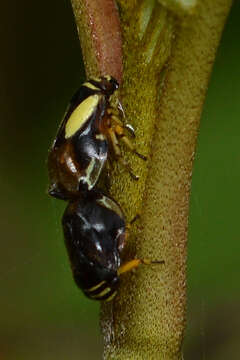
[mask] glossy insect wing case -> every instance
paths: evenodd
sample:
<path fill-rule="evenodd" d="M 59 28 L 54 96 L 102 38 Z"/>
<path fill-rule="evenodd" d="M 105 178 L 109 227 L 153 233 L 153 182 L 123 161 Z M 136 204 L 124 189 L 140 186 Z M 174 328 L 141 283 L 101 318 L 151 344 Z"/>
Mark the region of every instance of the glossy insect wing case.
<path fill-rule="evenodd" d="M 64 118 L 48 156 L 48 165 L 50 182 L 49 193 L 53 196 L 62 199 L 69 199 L 77 196 L 79 191 L 91 190 L 95 185 L 101 173 L 107 158 L 108 152 L 108 143 L 105 136 L 101 131 L 101 124 L 105 117 L 109 104 L 109 97 L 117 87 L 117 81 L 110 77 L 102 77 L 104 78 L 89 81 L 83 84 L 73 97 L 67 110 Z"/>
<path fill-rule="evenodd" d="M 65 237 L 65 241 L 68 252 L 75 281 L 88 297 L 98 300 L 104 300 L 110 298 L 116 291 L 118 285 L 119 279 L 117 271 L 121 264 L 120 253 L 123 247 L 125 236 L 125 222 L 120 208 L 113 200 L 101 194 L 95 192 L 86 194 L 86 196 L 69 204 L 63 216 L 62 222 Z"/>

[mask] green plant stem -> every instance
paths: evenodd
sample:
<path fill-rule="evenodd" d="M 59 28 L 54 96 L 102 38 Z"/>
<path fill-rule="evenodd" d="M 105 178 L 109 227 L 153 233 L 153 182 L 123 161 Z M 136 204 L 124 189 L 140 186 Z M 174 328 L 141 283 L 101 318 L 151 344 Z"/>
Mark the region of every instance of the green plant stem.
<path fill-rule="evenodd" d="M 118 164 L 114 165 L 110 193 L 121 205 L 128 220 L 132 219 L 137 213 L 141 213 L 141 220 L 133 225 L 125 259 L 148 257 L 154 259 L 165 259 L 165 265 L 143 266 L 134 273 L 126 274 L 116 298 L 111 304 L 103 304 L 101 322 L 104 339 L 104 359 L 152 359 L 177 360 L 182 358 L 181 350 L 185 325 L 186 291 L 186 251 L 189 197 L 193 161 L 200 118 L 210 75 L 220 37 L 231 5 L 232 0 L 203 0 L 199 2 L 194 15 L 184 17 L 184 24 L 168 10 L 166 1 L 166 8 L 153 0 L 118 0 L 119 5 L 123 40 L 124 81 L 121 94 L 127 120 L 136 128 L 138 151 L 148 156 L 148 162 L 145 163 L 131 154 L 123 154 L 141 179 L 135 183 Z M 93 47 L 82 46 L 86 64 L 100 61 Z M 75 4 L 74 9 L 79 29 L 87 21 L 83 12 L 80 21 Z M 95 75 L 92 67 L 88 65 L 88 75 Z M 83 1 L 72 0 L 72 3 L 86 3 Z M 91 30 L 86 35 L 91 37 Z"/>

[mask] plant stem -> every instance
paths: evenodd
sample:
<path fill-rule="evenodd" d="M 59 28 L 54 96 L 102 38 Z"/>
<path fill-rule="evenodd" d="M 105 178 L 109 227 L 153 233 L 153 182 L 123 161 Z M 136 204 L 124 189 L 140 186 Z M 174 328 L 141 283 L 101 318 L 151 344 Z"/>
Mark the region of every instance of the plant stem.
<path fill-rule="evenodd" d="M 132 226 L 126 257 L 129 261 L 133 257 L 165 260 L 165 265 L 142 266 L 134 273 L 125 275 L 118 295 L 112 304 L 102 304 L 102 318 L 101 322 L 104 338 L 104 359 L 154 359 L 177 360 L 182 358 L 181 352 L 185 323 L 186 297 L 186 251 L 189 199 L 193 160 L 200 118 L 210 75 L 220 37 L 232 2 L 231 0 L 201 0 L 192 15 L 185 15 L 182 23 L 168 9 L 168 0 L 164 1 L 165 7 L 153 0 L 119 0 L 123 45 L 124 80 L 121 92 L 122 100 L 126 114 L 126 120 L 136 128 L 138 151 L 148 157 L 148 164 L 130 154 L 124 155 L 136 174 L 140 175 L 139 182 L 134 182 L 117 163 L 111 175 L 112 179 L 111 194 L 121 204 L 128 220 L 132 219 L 137 213 L 141 212 L 141 219 Z M 94 61 L 102 69 L 112 75 L 119 74 L 119 60 L 105 68 L 94 47 L 83 45 L 83 53 L 87 69 L 88 75 L 95 75 Z M 85 13 L 78 15 L 78 6 L 82 8 L 91 1 L 72 0 L 80 35 L 89 20 Z M 105 38 L 98 35 L 101 46 L 111 53 L 108 57 L 116 58 L 118 46 L 113 49 L 104 44 Z M 84 34 L 90 38 L 82 42 L 91 43 L 92 32 L 88 31 Z M 96 7 L 96 18 L 102 9 Z M 99 0 L 91 2 L 99 5 Z M 117 14 L 113 10 L 113 18 Z"/>
<path fill-rule="evenodd" d="M 117 8 L 114 1 L 110 0 L 71 0 L 76 22 L 81 45 L 85 68 L 87 76 L 97 76 L 100 74 L 104 75 L 109 74 L 115 77 L 120 83 L 122 79 L 122 46 L 120 25 Z"/>

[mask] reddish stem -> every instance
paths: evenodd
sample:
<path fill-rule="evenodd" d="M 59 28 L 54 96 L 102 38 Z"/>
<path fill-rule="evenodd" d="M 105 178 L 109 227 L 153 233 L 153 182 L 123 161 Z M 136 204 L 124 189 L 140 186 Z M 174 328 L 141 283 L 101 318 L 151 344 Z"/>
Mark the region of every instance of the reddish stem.
<path fill-rule="evenodd" d="M 120 24 L 118 10 L 114 0 L 72 0 L 72 3 L 78 27 L 83 53 L 86 69 L 88 76 L 92 76 L 96 72 L 100 74 L 108 74 L 114 76 L 121 84 L 122 78 L 122 44 Z M 93 66 L 89 65 L 89 58 Z"/>

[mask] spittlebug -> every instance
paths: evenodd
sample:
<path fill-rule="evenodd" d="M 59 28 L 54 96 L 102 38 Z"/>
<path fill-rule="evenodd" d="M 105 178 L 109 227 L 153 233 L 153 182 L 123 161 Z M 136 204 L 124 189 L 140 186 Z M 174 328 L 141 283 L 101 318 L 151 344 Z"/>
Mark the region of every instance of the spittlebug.
<path fill-rule="evenodd" d="M 128 169 L 131 174 L 131 169 L 125 162 L 121 156 L 118 139 L 120 139 L 134 152 L 140 157 L 144 159 L 146 158 L 138 153 L 133 146 L 131 142 L 124 133 L 124 127 L 133 133 L 132 128 L 123 124 L 117 115 L 118 111 L 110 106 L 110 97 L 119 86 L 117 81 L 112 76 L 104 76 L 97 79 L 91 79 L 84 83 L 71 99 L 70 103 L 48 156 L 48 166 L 50 182 L 49 194 L 55 197 L 67 200 L 79 195 L 79 191 L 89 191 L 94 188 L 98 180 L 108 156 L 109 144 L 115 155 Z"/>
<path fill-rule="evenodd" d="M 90 299 L 111 301 L 116 294 L 120 279 L 120 275 L 137 267 L 141 264 L 150 264 L 154 262 L 146 259 L 134 259 L 124 264 L 121 264 L 121 254 L 125 244 L 125 240 L 127 236 L 127 228 L 123 214 L 118 204 L 113 200 L 99 192 L 93 191 L 84 193 L 82 197 L 77 200 L 71 201 L 66 209 L 62 219 L 62 222 L 66 244 L 74 278 L 76 283 Z M 163 263 L 163 261 L 156 261 L 156 263 Z"/>

